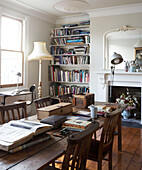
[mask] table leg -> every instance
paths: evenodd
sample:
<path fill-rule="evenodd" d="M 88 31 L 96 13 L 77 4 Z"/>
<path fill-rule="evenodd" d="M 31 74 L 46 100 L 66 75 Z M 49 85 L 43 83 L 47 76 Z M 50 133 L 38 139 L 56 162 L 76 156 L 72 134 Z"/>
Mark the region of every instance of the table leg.
<path fill-rule="evenodd" d="M 122 151 L 122 125 L 121 118 L 121 114 L 120 114 L 118 122 L 118 151 Z"/>

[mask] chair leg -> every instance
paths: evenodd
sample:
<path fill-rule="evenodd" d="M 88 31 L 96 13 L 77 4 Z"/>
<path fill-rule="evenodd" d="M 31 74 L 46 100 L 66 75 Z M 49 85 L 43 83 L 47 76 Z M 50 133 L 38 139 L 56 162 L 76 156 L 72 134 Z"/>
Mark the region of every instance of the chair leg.
<path fill-rule="evenodd" d="M 109 164 L 108 162 L 109 168 L 108 166 L 109 170 L 112 170 L 112 147 L 109 152 Z"/>
<path fill-rule="evenodd" d="M 98 170 L 102 170 L 102 160 L 100 161 L 98 161 Z"/>

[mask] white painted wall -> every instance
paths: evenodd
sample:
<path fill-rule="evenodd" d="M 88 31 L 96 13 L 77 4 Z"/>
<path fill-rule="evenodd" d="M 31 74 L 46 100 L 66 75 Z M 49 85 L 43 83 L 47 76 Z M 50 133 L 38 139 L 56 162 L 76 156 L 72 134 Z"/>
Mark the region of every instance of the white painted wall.
<path fill-rule="evenodd" d="M 142 13 L 135 13 L 137 14 L 132 14 L 118 15 L 102 17 L 91 17 L 90 19 L 91 25 L 90 29 L 91 37 L 91 64 L 90 69 L 91 75 L 90 86 L 91 92 L 95 93 L 96 94 L 95 96 L 97 101 L 106 101 L 106 86 L 102 87 L 100 87 L 99 83 L 98 72 L 103 69 L 103 37 L 104 33 L 110 30 L 111 30 L 122 27 L 124 25 L 128 25 L 134 27 L 142 27 L 142 21 L 141 23 Z"/>
<path fill-rule="evenodd" d="M 29 50 L 29 54 L 31 53 L 33 49 L 33 45 L 34 41 L 45 41 L 47 44 L 47 49 L 50 53 L 50 30 L 52 29 L 54 25 L 48 22 L 45 22 L 45 21 L 31 16 L 30 18 L 29 27 L 29 45 L 28 43 Z M 28 62 L 28 85 L 36 84 L 36 90 L 38 86 L 39 65 L 39 62 L 37 61 L 32 61 Z M 48 95 L 49 93 L 49 88 L 48 73 L 48 69 L 49 61 L 42 61 L 42 95 L 43 97 Z"/>

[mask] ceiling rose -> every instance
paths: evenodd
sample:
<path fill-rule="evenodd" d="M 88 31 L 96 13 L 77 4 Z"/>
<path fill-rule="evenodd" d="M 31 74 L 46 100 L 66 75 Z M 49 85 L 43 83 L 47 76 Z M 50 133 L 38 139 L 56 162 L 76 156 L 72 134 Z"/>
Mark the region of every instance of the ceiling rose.
<path fill-rule="evenodd" d="M 72 0 L 62 0 L 58 2 L 57 2 L 53 5 L 54 9 L 55 9 L 62 12 L 73 13 L 84 11 L 89 9 L 90 7 L 91 6 L 87 3 L 82 1 Z"/>

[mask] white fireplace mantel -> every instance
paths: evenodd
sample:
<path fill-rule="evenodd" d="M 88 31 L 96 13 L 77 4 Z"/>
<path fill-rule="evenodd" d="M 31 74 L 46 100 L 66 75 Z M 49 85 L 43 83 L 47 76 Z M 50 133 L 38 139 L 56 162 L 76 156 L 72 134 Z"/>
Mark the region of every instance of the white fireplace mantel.
<path fill-rule="evenodd" d="M 123 86 L 141 87 L 142 87 L 142 72 L 129 72 L 119 71 L 115 71 L 114 76 L 114 85 Z M 100 84 L 105 85 L 107 85 L 111 80 L 112 82 L 112 77 L 111 79 L 112 73 L 111 75 L 111 70 L 103 70 L 99 72 L 96 73 L 100 76 L 99 77 Z"/>
<path fill-rule="evenodd" d="M 112 77 L 111 70 L 104 70 L 94 73 L 98 75 L 98 82 L 99 84 L 98 89 L 99 93 L 98 96 L 99 94 L 99 99 L 106 101 L 108 101 L 108 90 L 110 83 L 111 85 L 118 86 L 135 87 L 141 87 L 141 90 L 142 88 L 142 72 L 128 72 L 115 70 L 114 77 L 114 78 L 113 85 L 112 83 Z M 141 101 L 141 125 L 142 123 L 142 99 Z M 141 91 L 141 100 L 142 98 L 142 90 Z"/>

